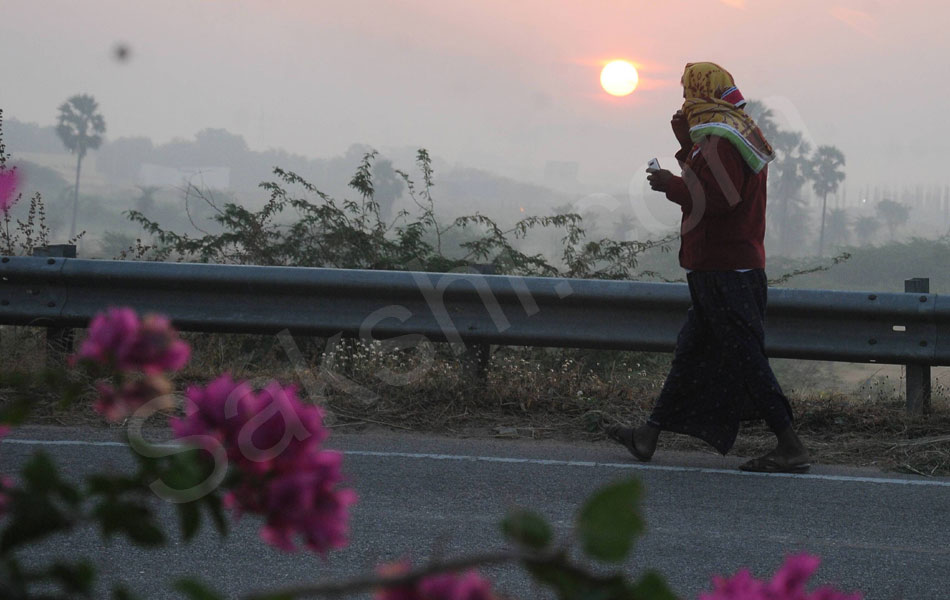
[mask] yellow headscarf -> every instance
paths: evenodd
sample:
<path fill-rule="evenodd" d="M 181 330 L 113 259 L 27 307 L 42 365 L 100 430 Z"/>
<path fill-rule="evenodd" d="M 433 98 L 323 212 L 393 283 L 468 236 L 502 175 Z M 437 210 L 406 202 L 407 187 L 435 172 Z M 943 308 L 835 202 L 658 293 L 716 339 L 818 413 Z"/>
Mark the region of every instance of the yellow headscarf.
<path fill-rule="evenodd" d="M 691 137 L 695 143 L 710 135 L 723 136 L 734 144 L 753 171 L 757 173 L 775 158 L 774 151 L 753 119 L 739 108 L 745 104 L 731 74 L 717 64 L 709 62 L 687 63 L 681 82 L 685 91 L 685 98 L 682 109 L 689 123 Z"/>

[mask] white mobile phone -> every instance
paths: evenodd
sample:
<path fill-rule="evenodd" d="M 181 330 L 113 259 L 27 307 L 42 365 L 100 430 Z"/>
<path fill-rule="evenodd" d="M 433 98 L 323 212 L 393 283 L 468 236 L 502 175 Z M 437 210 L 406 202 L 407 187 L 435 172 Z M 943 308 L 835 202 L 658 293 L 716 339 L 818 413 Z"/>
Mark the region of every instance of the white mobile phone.
<path fill-rule="evenodd" d="M 661 169 L 657 159 L 654 158 L 649 161 L 648 166 L 646 170 L 649 173 L 653 173 Z"/>

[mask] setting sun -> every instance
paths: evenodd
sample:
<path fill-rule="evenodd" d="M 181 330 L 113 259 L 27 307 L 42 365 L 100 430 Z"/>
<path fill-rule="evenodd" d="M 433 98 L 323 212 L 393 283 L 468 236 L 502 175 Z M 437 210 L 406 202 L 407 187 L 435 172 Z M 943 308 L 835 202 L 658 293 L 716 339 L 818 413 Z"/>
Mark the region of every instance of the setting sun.
<path fill-rule="evenodd" d="M 616 96 L 625 96 L 633 92 L 637 87 L 639 80 L 637 71 L 633 64 L 625 60 L 615 60 L 610 62 L 603 68 L 600 78 L 601 84 L 604 90 L 610 94 Z"/>

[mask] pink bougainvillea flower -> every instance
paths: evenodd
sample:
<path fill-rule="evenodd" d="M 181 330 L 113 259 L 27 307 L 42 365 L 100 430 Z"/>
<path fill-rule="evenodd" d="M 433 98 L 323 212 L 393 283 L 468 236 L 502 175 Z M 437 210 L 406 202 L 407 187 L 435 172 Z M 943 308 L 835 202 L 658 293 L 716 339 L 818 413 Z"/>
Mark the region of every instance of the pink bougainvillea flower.
<path fill-rule="evenodd" d="M 17 199 L 17 189 L 19 185 L 20 178 L 17 169 L 2 169 L 0 172 L 0 210 L 6 215 Z"/>
<path fill-rule="evenodd" d="M 764 583 L 754 578 L 748 569 L 741 569 L 731 578 L 716 576 L 712 579 L 714 588 L 713 592 L 699 594 L 698 600 L 761 600 L 765 598 L 762 594 L 765 587 Z"/>
<path fill-rule="evenodd" d="M 170 425 L 177 438 L 191 438 L 195 440 L 208 439 L 200 445 L 209 451 L 235 437 L 235 433 L 228 429 L 234 429 L 238 421 L 234 420 L 229 423 L 226 417 L 226 407 L 235 407 L 231 410 L 240 411 L 243 404 L 254 402 L 254 392 L 246 382 L 236 382 L 227 374 L 223 374 L 204 387 L 190 386 L 185 393 L 187 400 L 185 404 L 183 417 L 170 419 Z M 238 447 L 235 443 L 232 447 L 228 447 L 228 459 L 233 462 L 239 462 L 242 458 Z"/>
<path fill-rule="evenodd" d="M 795 598 L 804 594 L 806 584 L 818 568 L 821 562 L 819 557 L 807 554 L 788 556 L 781 568 L 777 571 L 768 585 L 768 590 L 773 594 L 779 597 Z"/>
<path fill-rule="evenodd" d="M 820 558 L 809 554 L 790 555 L 769 582 L 756 580 L 747 569 L 741 569 L 731 578 L 713 577 L 713 591 L 700 594 L 697 600 L 862 600 L 861 593 L 846 594 L 830 586 L 821 587 L 812 594 L 807 593 L 805 586 L 820 565 Z"/>
<path fill-rule="evenodd" d="M 156 410 L 171 408 L 176 404 L 171 395 L 173 388 L 172 384 L 164 376 L 150 376 L 138 380 L 127 382 L 117 389 L 106 383 L 97 383 L 98 399 L 93 408 L 111 422 L 118 422 L 133 414 L 144 405 L 154 400 L 160 400 L 151 407 Z"/>
<path fill-rule="evenodd" d="M 324 442 L 328 435 L 327 429 L 323 426 L 324 412 L 319 406 L 301 403 L 293 386 L 282 386 L 276 382 L 272 382 L 252 398 L 253 402 L 244 404 L 246 421 L 237 435 L 237 440 L 242 456 L 250 462 L 247 466 L 248 470 L 261 473 L 272 468 L 272 461 L 279 455 L 283 455 L 281 465 L 296 460 L 295 453 L 306 454 L 310 449 Z"/>
<path fill-rule="evenodd" d="M 133 308 L 111 308 L 95 317 L 90 324 L 89 333 L 76 356 L 71 358 L 71 363 L 87 361 L 123 371 L 139 370 L 147 374 L 154 374 L 179 370 L 187 363 L 190 353 L 189 345 L 181 340 L 167 318 L 157 315 L 147 315 L 140 321 Z"/>
<path fill-rule="evenodd" d="M 309 464 L 300 464 L 301 473 L 282 475 L 266 483 L 263 494 L 264 514 L 268 517 L 260 535 L 268 543 L 287 551 L 295 551 L 294 536 L 299 535 L 305 547 L 322 555 L 326 554 L 328 550 L 346 547 L 349 507 L 357 501 L 356 493 L 349 489 L 334 489 L 343 480 L 340 470 L 341 454 L 324 451 L 315 454 Z"/>
<path fill-rule="evenodd" d="M 490 600 L 494 598 L 489 581 L 472 569 L 461 574 L 453 573 L 440 573 L 421 578 L 412 584 L 386 587 L 377 591 L 374 596 L 374 600 Z M 377 568 L 377 573 L 384 576 L 396 576 L 409 572 L 411 567 L 408 559 L 394 563 L 384 564 Z"/>
<path fill-rule="evenodd" d="M 237 474 L 236 482 L 224 497 L 225 505 L 238 516 L 246 512 L 263 515 L 265 522 L 260 533 L 266 543 L 288 551 L 297 551 L 296 537 L 307 548 L 324 556 L 330 550 L 346 546 L 349 508 L 357 500 L 353 490 L 339 488 L 344 479 L 341 472 L 342 455 L 320 448 L 328 434 L 323 424 L 323 412 L 318 406 L 301 403 L 293 386 L 282 386 L 274 381 L 256 393 L 246 382 L 236 381 L 224 374 L 203 388 L 195 386 L 188 389 L 185 415 L 170 422 L 176 437 L 187 438 L 207 449 L 221 445 L 226 449 L 231 466 Z"/>
<path fill-rule="evenodd" d="M 172 327 L 169 319 L 161 315 L 150 314 L 143 318 L 133 343 L 127 347 L 127 352 L 118 355 L 119 369 L 130 368 L 137 368 L 146 373 L 152 373 L 178 371 L 187 363 L 190 353 L 190 349 L 187 343 L 179 339 L 176 330 Z"/>
<path fill-rule="evenodd" d="M 275 470 L 275 460 L 279 454 L 306 451 L 308 444 L 291 443 L 309 441 L 309 445 L 321 444 L 326 438 L 327 432 L 323 425 L 323 411 L 319 407 L 300 403 L 293 386 L 282 387 L 276 382 L 272 382 L 259 392 L 255 392 L 247 382 L 233 380 L 230 375 L 224 373 L 205 387 L 193 386 L 186 391 L 185 417 L 172 420 L 171 425 L 177 437 L 182 438 L 190 436 L 208 437 L 207 450 L 224 443 L 228 453 L 228 458 L 245 472 L 263 475 Z M 291 457 L 283 456 L 282 463 L 287 463 Z"/>
<path fill-rule="evenodd" d="M 82 344 L 78 353 L 71 358 L 71 362 L 86 361 L 101 364 L 105 366 L 115 366 L 119 356 L 125 356 L 136 340 L 140 327 L 140 322 L 134 310 L 130 308 L 110 308 L 106 312 L 98 313 L 90 323 L 88 334 Z"/>

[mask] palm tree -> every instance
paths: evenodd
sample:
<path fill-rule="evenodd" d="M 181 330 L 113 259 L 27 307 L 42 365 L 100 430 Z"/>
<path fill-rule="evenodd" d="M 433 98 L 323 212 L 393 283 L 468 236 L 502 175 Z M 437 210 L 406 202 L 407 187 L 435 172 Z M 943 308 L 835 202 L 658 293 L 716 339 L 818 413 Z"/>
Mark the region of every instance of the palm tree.
<path fill-rule="evenodd" d="M 793 248 L 803 246 L 808 229 L 807 201 L 801 195 L 802 188 L 812 176 L 813 164 L 810 156 L 812 149 L 801 132 L 784 130 L 780 128 L 773 111 L 760 101 L 750 99 L 744 109 L 754 120 L 775 151 L 776 159 L 770 166 L 769 183 L 769 200 L 777 209 L 768 212 L 771 223 L 769 230 L 777 232 L 778 253 L 785 255 Z"/>
<path fill-rule="evenodd" d="M 891 241 L 894 240 L 896 228 L 906 223 L 909 216 L 909 206 L 887 199 L 883 199 L 875 208 L 879 217 L 884 221 L 888 228 Z"/>
<path fill-rule="evenodd" d="M 777 157 L 770 167 L 775 176 L 770 178 L 770 197 L 774 197 L 778 203 L 778 213 L 772 213 L 773 224 L 777 226 L 779 237 L 779 253 L 786 256 L 795 247 L 802 247 L 808 228 L 807 200 L 801 194 L 802 188 L 812 176 L 813 164 L 810 157 L 811 147 L 800 132 L 778 131 L 771 141 Z"/>
<path fill-rule="evenodd" d="M 819 256 L 823 255 L 826 207 L 827 195 L 836 193 L 840 184 L 845 178 L 845 173 L 839 169 L 845 165 L 845 158 L 842 152 L 834 146 L 823 145 L 818 147 L 813 158 L 813 191 L 822 198 L 822 212 L 819 242 Z"/>
<path fill-rule="evenodd" d="M 78 207 L 79 186 L 82 161 L 88 150 L 95 149 L 101 145 L 106 127 L 104 119 L 101 114 L 97 113 L 98 105 L 95 99 L 89 95 L 83 94 L 72 96 L 59 107 L 58 125 L 56 130 L 57 134 L 69 152 L 77 154 L 77 165 L 72 218 L 70 233 L 70 238 L 75 238 Z"/>
<path fill-rule="evenodd" d="M 774 112 L 761 101 L 753 100 L 749 100 L 743 110 L 753 118 L 767 140 L 771 141 L 777 137 L 780 131 L 776 122 Z"/>

